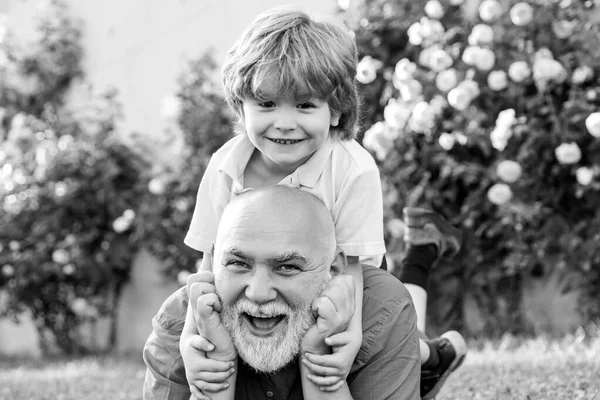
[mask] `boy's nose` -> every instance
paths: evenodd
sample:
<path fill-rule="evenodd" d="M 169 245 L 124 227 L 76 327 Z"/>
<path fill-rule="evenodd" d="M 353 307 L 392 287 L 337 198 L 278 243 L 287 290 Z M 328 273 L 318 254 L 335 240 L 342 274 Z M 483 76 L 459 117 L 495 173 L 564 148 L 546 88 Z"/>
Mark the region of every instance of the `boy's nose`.
<path fill-rule="evenodd" d="M 292 112 L 282 110 L 279 112 L 274 124 L 275 128 L 283 132 L 291 131 L 297 129 L 297 122 Z"/>

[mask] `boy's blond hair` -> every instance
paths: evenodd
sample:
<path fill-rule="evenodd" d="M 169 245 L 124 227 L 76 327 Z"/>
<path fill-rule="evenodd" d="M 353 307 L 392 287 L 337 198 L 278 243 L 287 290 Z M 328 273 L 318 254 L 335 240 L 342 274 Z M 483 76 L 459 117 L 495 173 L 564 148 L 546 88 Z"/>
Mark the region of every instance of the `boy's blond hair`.
<path fill-rule="evenodd" d="M 338 126 L 330 128 L 330 134 L 341 139 L 351 139 L 356 137 L 359 127 L 359 98 L 355 82 L 357 59 L 356 45 L 353 36 L 349 30 L 339 22 L 329 21 L 317 21 L 304 12 L 288 8 L 275 8 L 260 14 L 245 30 L 239 39 L 227 54 L 223 69 L 223 83 L 228 103 L 241 118 L 244 99 L 270 100 L 290 94 L 299 100 L 313 96 L 326 100 L 332 113 L 340 117 Z"/>

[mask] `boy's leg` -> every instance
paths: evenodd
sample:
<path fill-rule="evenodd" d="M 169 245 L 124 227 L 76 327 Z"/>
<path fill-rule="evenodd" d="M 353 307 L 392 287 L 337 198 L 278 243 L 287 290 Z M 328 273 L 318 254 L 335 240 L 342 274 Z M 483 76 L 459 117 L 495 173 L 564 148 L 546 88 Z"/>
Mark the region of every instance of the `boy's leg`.
<path fill-rule="evenodd" d="M 422 334 L 420 342 L 422 368 L 421 381 L 421 395 L 423 399 L 432 399 L 438 393 L 449 374 L 458 368 L 466 356 L 466 343 L 460 334 L 455 331 L 447 332 L 440 337 L 432 340 L 427 339 L 424 333 L 426 324 L 427 288 L 430 270 L 437 258 L 454 256 L 460 250 L 462 237 L 460 230 L 454 227 L 440 215 L 432 211 L 420 208 L 404 208 L 403 213 L 406 226 L 404 235 L 408 250 L 402 265 L 402 269 L 399 279 L 404 283 L 412 297 L 417 316 L 417 325 Z"/>

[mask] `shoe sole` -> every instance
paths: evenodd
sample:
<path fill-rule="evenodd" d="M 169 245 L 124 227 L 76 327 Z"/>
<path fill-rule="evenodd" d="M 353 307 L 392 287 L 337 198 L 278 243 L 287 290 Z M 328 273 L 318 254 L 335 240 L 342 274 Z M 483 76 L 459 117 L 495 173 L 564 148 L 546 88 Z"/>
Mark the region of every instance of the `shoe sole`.
<path fill-rule="evenodd" d="M 456 331 L 448 331 L 441 335 L 442 338 L 446 338 L 452 345 L 456 353 L 456 357 L 449 367 L 440 378 L 438 382 L 426 395 L 422 397 L 422 400 L 434 400 L 435 396 L 439 393 L 445 381 L 451 373 L 460 367 L 466 358 L 467 348 L 466 342 L 460 333 Z"/>

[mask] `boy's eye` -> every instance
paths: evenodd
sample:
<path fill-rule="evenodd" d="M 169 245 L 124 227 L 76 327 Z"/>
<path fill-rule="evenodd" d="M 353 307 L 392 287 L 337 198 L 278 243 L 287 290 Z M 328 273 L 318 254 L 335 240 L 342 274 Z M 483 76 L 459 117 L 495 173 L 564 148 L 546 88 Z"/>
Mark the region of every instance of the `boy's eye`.
<path fill-rule="evenodd" d="M 259 102 L 258 105 L 259 107 L 264 108 L 271 108 L 275 107 L 275 103 L 272 101 L 266 101 L 264 102 Z"/>
<path fill-rule="evenodd" d="M 316 107 L 314 103 L 310 102 L 307 102 L 299 104 L 298 105 L 297 107 L 301 109 L 309 109 L 314 108 Z"/>

